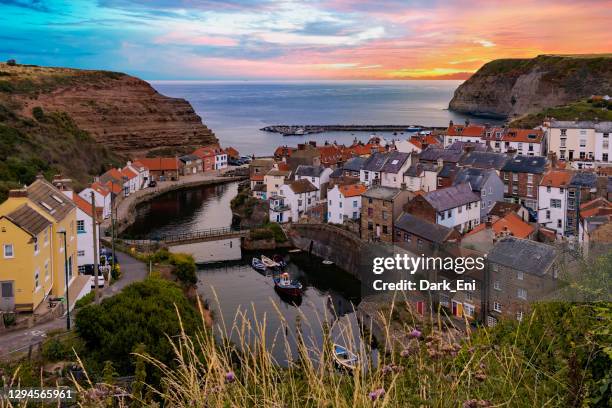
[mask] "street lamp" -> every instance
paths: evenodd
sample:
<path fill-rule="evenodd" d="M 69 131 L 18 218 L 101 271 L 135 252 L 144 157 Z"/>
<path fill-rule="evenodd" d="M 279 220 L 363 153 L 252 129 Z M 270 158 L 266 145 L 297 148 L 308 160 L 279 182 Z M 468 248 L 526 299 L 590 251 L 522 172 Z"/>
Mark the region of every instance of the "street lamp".
<path fill-rule="evenodd" d="M 66 293 L 65 294 L 67 309 L 67 319 L 66 324 L 67 330 L 71 330 L 70 314 L 69 291 L 69 275 L 68 268 L 67 245 L 67 239 L 66 230 L 56 232 L 59 234 L 62 234 L 63 236 L 65 268 L 65 289 Z"/>

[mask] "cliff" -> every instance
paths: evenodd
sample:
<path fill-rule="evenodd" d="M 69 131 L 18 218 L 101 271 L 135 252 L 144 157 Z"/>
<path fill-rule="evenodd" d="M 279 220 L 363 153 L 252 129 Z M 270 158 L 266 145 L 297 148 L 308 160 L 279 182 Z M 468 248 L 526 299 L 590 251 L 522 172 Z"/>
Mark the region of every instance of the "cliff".
<path fill-rule="evenodd" d="M 91 135 L 97 142 L 122 155 L 142 155 L 154 150 L 165 150 L 183 152 L 194 147 L 218 142 L 214 133 L 203 124 L 201 119 L 186 100 L 164 96 L 155 91 L 147 82 L 122 73 L 58 68 L 0 64 L 0 103 L 10 106 L 21 116 L 32 117 L 33 108 L 40 107 L 45 112 L 61 112 L 70 116 L 78 127 Z"/>
<path fill-rule="evenodd" d="M 567 104 L 593 95 L 612 94 L 612 54 L 603 54 L 599 55 L 575 55 L 571 56 L 553 55 L 541 55 L 532 59 L 503 59 L 491 61 L 479 69 L 473 76 L 458 87 L 449 105 L 449 109 L 462 113 L 499 118 L 510 118 L 540 111 L 546 108 Z"/>

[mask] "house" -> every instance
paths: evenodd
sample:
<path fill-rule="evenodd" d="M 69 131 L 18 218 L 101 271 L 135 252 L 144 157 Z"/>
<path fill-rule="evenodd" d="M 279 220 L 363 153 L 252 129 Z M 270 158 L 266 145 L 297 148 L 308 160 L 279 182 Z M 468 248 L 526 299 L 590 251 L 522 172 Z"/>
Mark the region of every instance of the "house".
<path fill-rule="evenodd" d="M 573 176 L 573 172 L 566 170 L 551 170 L 544 174 L 539 186 L 538 199 L 538 224 L 555 231 L 558 237 L 566 236 L 567 202 L 569 185 Z"/>
<path fill-rule="evenodd" d="M 578 236 L 579 230 L 579 226 L 580 208 L 581 204 L 588 202 L 597 198 L 599 193 L 598 188 L 598 176 L 594 173 L 581 171 L 574 173 L 567 189 L 567 209 L 566 232 L 566 236 L 573 237 Z"/>
<path fill-rule="evenodd" d="M 482 152 L 486 152 L 490 150 L 488 146 L 483 143 L 471 142 L 455 141 L 450 145 L 446 147 L 449 150 L 459 150 L 468 153 L 474 151 Z"/>
<path fill-rule="evenodd" d="M 254 159 L 249 165 L 249 172 L 250 186 L 252 190 L 256 184 L 264 184 L 264 178 L 267 173 L 274 167 L 274 159 Z"/>
<path fill-rule="evenodd" d="M 194 154 L 188 154 L 178 158 L 180 162 L 180 171 L 182 176 L 185 176 L 193 174 L 200 173 L 203 171 L 203 163 L 202 159 L 198 156 Z"/>
<path fill-rule="evenodd" d="M 122 169 L 116 168 L 111 168 L 99 177 L 99 181 L 104 185 L 108 187 L 113 193 L 118 195 L 123 193 L 123 196 L 128 196 L 130 192 L 130 183 L 128 179 L 128 175 L 123 173 Z"/>
<path fill-rule="evenodd" d="M 410 139 L 405 140 L 398 140 L 394 141 L 396 151 L 401 152 L 412 154 L 420 154 L 422 150 L 422 145 L 418 142 Z"/>
<path fill-rule="evenodd" d="M 137 190 L 145 188 L 148 184 L 150 177 L 148 168 L 144 164 L 139 161 L 133 161 L 135 162 L 128 161 L 126 165 L 129 168 L 134 172 L 138 174 L 138 178 L 137 182 L 138 186 Z"/>
<path fill-rule="evenodd" d="M 558 159 L 562 160 L 582 162 L 578 168 L 582 168 L 582 164 L 591 165 L 587 162 L 595 161 L 608 163 L 612 157 L 612 147 L 610 143 L 610 135 L 612 132 L 612 121 L 601 122 L 591 121 L 562 121 L 552 120 L 544 123 L 543 127 L 546 133 L 547 143 L 549 153 L 554 153 Z"/>
<path fill-rule="evenodd" d="M 511 203 L 498 201 L 493 206 L 489 213 L 489 216 L 505 217 L 504 216 L 509 213 L 512 212 L 518 215 L 523 221 L 528 222 L 529 220 L 529 213 L 525 207 L 519 204 L 515 203 Z"/>
<path fill-rule="evenodd" d="M 330 176 L 332 172 L 332 169 L 324 167 L 320 165 L 316 166 L 306 165 L 299 165 L 295 172 L 295 180 L 301 180 L 305 179 L 310 181 L 318 190 L 317 199 L 325 198 L 326 191 L 327 191 L 326 187 Z"/>
<path fill-rule="evenodd" d="M 63 180 L 54 180 L 53 184 L 68 198 L 73 201 L 76 206 L 76 225 L 77 247 L 77 265 L 79 273 L 90 275 L 94 273 L 94 239 L 93 230 L 95 225 L 97 229 L 96 233 L 97 239 L 95 253 L 100 254 L 100 243 L 99 245 L 100 230 L 99 223 L 94 223 L 94 214 L 91 203 L 87 201 L 73 191 L 71 187 L 71 182 L 68 178 Z"/>
<path fill-rule="evenodd" d="M 554 247 L 530 240 L 513 237 L 508 237 L 498 240 L 487 256 L 488 280 L 488 295 L 486 301 L 488 312 L 486 324 L 493 327 L 503 317 L 521 321 L 529 310 L 531 303 L 546 296 L 556 289 L 558 269 L 557 260 L 557 254 Z"/>
<path fill-rule="evenodd" d="M 355 184 L 337 185 L 328 191 L 327 196 L 327 220 L 329 223 L 342 224 L 346 220 L 356 220 L 360 217 L 362 200 L 361 201 L 361 196 L 367 189 L 366 185 L 360 184 Z"/>
<path fill-rule="evenodd" d="M 150 181 L 157 181 L 178 180 L 179 176 L 179 160 L 175 157 L 158 157 L 154 158 L 141 158 L 137 160 L 149 169 Z"/>
<path fill-rule="evenodd" d="M 227 155 L 227 159 L 230 160 L 230 159 L 235 160 L 240 159 L 240 154 L 238 150 L 230 146 L 225 149 L 225 151 Z"/>
<path fill-rule="evenodd" d="M 320 152 L 316 147 L 316 143 L 313 142 L 308 144 L 298 144 L 297 150 L 293 151 L 286 161 L 289 166 L 290 170 L 294 172 L 298 166 L 302 165 L 311 166 L 320 166 L 321 164 Z"/>
<path fill-rule="evenodd" d="M 457 165 L 464 154 L 463 150 L 456 150 L 446 149 L 438 147 L 433 146 L 429 146 L 420 153 L 419 158 L 419 162 L 442 166 L 444 164 L 450 164 Z"/>
<path fill-rule="evenodd" d="M 286 163 L 287 159 L 298 149 L 291 147 L 289 147 L 285 145 L 286 146 L 280 146 L 275 149 L 274 155 L 274 159 L 278 161 L 285 161 Z"/>
<path fill-rule="evenodd" d="M 411 154 L 402 152 L 392 151 L 387 153 L 386 152 L 387 159 L 380 172 L 381 181 L 381 185 L 385 187 L 400 188 L 404 182 L 404 174 L 411 164 Z"/>
<path fill-rule="evenodd" d="M 460 167 L 467 167 L 483 169 L 494 169 L 499 173 L 501 170 L 511 158 L 506 154 L 482 151 L 473 151 L 468 153 L 460 159 L 459 164 Z"/>
<path fill-rule="evenodd" d="M 282 185 L 290 178 L 291 172 L 287 170 L 284 171 L 273 168 L 264 175 L 264 183 L 266 186 L 267 195 L 270 196 L 279 194 L 279 190 Z"/>
<path fill-rule="evenodd" d="M 65 271 L 68 273 L 68 285 L 72 284 L 78 275 L 77 264 L 76 205 L 60 191 L 51 184 L 39 176 L 33 183 L 23 189 L 9 190 L 8 199 L 0 205 L 0 272 L 0 286 L 3 294 L 0 300 L 0 309 L 4 311 L 32 311 L 38 307 L 50 293 L 55 296 L 64 296 L 66 291 Z M 75 299 L 81 292 L 82 287 L 76 292 L 71 292 Z M 66 245 L 64 245 L 64 236 L 60 232 L 66 233 Z"/>
<path fill-rule="evenodd" d="M 547 159 L 543 157 L 518 155 L 507 161 L 501 170 L 502 179 L 506 187 L 504 194 L 506 201 L 519 203 L 529 208 L 534 211 L 537 211 L 538 199 L 538 188 L 545 172 L 549 165 Z"/>
<path fill-rule="evenodd" d="M 307 179 L 300 179 L 287 184 L 281 185 L 279 193 L 284 199 L 283 205 L 288 205 L 290 210 L 291 220 L 294 222 L 298 221 L 305 212 L 316 204 L 318 199 L 318 189 Z"/>
<path fill-rule="evenodd" d="M 216 157 L 216 148 L 212 146 L 205 146 L 199 148 L 195 150 L 192 154 L 198 157 L 202 160 L 202 171 L 206 172 L 215 170 L 216 162 L 217 158 Z"/>
<path fill-rule="evenodd" d="M 216 148 L 215 151 L 215 163 L 214 168 L 215 170 L 219 170 L 227 168 L 228 164 L 228 158 L 227 154 L 224 150 L 220 148 Z"/>
<path fill-rule="evenodd" d="M 342 168 L 344 176 L 351 177 L 359 179 L 361 171 L 366 160 L 365 158 L 361 157 L 354 157 L 349 159 L 343 164 Z"/>
<path fill-rule="evenodd" d="M 446 246 L 456 244 L 461 240 L 461 236 L 457 230 L 453 228 L 449 228 L 441 225 L 435 224 L 409 213 L 403 212 L 394 223 L 394 243 L 402 248 L 407 250 L 415 254 L 433 255 L 439 249 Z"/>
<path fill-rule="evenodd" d="M 123 177 L 124 185 L 123 183 L 124 194 L 127 198 L 128 195 L 137 191 L 141 188 L 139 183 L 140 181 L 139 175 L 137 171 L 133 170 L 128 166 L 126 166 L 120 171 Z"/>
<path fill-rule="evenodd" d="M 110 190 L 99 182 L 93 182 L 91 186 L 84 189 L 77 194 L 90 204 L 92 200 L 91 197 L 91 193 L 94 193 L 95 206 L 102 209 L 101 215 L 104 220 L 110 217 L 111 213 L 112 195 Z"/>
<path fill-rule="evenodd" d="M 320 159 L 321 165 L 334 169 L 343 162 L 343 156 L 341 148 L 335 144 L 328 144 L 326 141 L 326 144 L 322 146 L 318 146 L 317 148 L 320 154 Z"/>
<path fill-rule="evenodd" d="M 491 169 L 473 168 L 462 168 L 456 173 L 453 183 L 454 185 L 467 183 L 476 194 L 480 196 L 481 200 L 480 209 L 480 213 L 481 221 L 485 219 L 497 201 L 503 201 L 504 195 L 504 185 L 502 181 L 495 170 Z"/>
<path fill-rule="evenodd" d="M 346 154 L 350 157 L 358 157 L 367 158 L 374 153 L 381 153 L 387 150 L 384 146 L 382 146 L 378 143 L 371 141 L 367 143 L 358 142 L 355 140 L 351 146 L 346 149 Z"/>
<path fill-rule="evenodd" d="M 370 241 L 381 241 L 391 243 L 393 240 L 393 231 L 394 221 L 401 214 L 403 205 L 410 199 L 412 194 L 406 190 L 375 185 L 362 194 L 361 215 L 361 238 Z"/>
<path fill-rule="evenodd" d="M 509 212 L 502 217 L 494 216 L 489 216 L 489 219 L 477 226 L 471 231 L 464 235 L 462 242 L 463 247 L 468 248 L 487 254 L 498 240 L 505 237 L 510 236 L 523 239 L 533 239 L 536 231 L 534 226 L 524 221 L 515 212 Z"/>
<path fill-rule="evenodd" d="M 546 141 L 544 132 L 539 129 L 529 129 L 488 127 L 485 132 L 482 138 L 485 143 L 496 152 L 501 153 L 518 153 L 519 155 L 534 156 L 546 156 Z"/>
<path fill-rule="evenodd" d="M 455 176 L 459 169 L 456 163 L 445 163 L 437 166 L 440 168 L 436 176 L 437 189 L 446 188 L 452 186 Z M 442 163 L 442 161 L 439 162 Z"/>
<path fill-rule="evenodd" d="M 446 131 L 443 135 L 443 141 L 444 147 L 449 146 L 458 141 L 462 142 L 479 143 L 483 143 L 482 138 L 485 132 L 486 128 L 484 125 L 480 125 L 470 124 L 468 120 L 464 125 L 455 125 L 451 120 Z"/>
<path fill-rule="evenodd" d="M 368 186 L 380 184 L 381 173 L 382 169 L 385 164 L 388 156 L 384 153 L 375 152 L 369 157 L 365 160 L 361 170 L 360 171 L 360 182 Z"/>
<path fill-rule="evenodd" d="M 292 218 L 291 209 L 289 205 L 285 203 L 286 198 L 282 196 L 276 195 L 271 195 L 269 198 L 269 221 L 271 222 L 282 223 L 291 222 Z"/>
<path fill-rule="evenodd" d="M 432 191 L 415 197 L 405 206 L 405 212 L 412 214 L 430 222 L 445 226 L 449 228 L 455 228 L 462 233 L 469 231 L 480 223 L 480 197 L 473 192 L 469 184 L 464 183 L 438 190 Z"/>
<path fill-rule="evenodd" d="M 601 205 L 600 207 L 590 208 L 581 213 L 579 225 L 579 240 L 585 257 L 589 257 L 591 254 L 606 253 L 612 245 L 612 204 L 608 201 L 602 198 L 586 203 L 586 205 Z M 605 200 L 596 204 L 595 201 Z"/>
<path fill-rule="evenodd" d="M 408 191 L 416 192 L 418 191 L 427 192 L 435 190 L 437 187 L 437 177 L 439 170 L 438 166 L 426 163 L 417 163 L 411 165 L 404 173 L 404 183 Z"/>
<path fill-rule="evenodd" d="M 266 201 L 268 197 L 267 188 L 266 184 L 260 183 L 256 183 L 251 187 L 253 197 L 262 200 Z"/>

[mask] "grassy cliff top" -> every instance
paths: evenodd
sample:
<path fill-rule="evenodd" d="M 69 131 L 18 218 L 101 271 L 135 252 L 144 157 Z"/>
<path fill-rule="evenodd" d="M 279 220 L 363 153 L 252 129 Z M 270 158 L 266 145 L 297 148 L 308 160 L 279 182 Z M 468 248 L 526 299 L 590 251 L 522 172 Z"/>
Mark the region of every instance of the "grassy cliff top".
<path fill-rule="evenodd" d="M 559 120 L 589 120 L 612 121 L 612 103 L 604 101 L 591 101 L 586 99 L 566 105 L 548 108 L 537 113 L 525 115 L 510 122 L 509 126 L 521 128 L 532 128 L 541 124 L 545 118 L 553 118 Z"/>
<path fill-rule="evenodd" d="M 547 71 L 566 72 L 570 70 L 585 66 L 591 69 L 600 70 L 609 70 L 612 65 L 612 54 L 594 54 L 572 55 L 548 54 L 543 54 L 533 58 L 501 59 L 494 60 L 484 65 L 477 72 L 474 76 L 483 76 L 518 73 L 519 74 L 530 70 L 536 68 Z"/>

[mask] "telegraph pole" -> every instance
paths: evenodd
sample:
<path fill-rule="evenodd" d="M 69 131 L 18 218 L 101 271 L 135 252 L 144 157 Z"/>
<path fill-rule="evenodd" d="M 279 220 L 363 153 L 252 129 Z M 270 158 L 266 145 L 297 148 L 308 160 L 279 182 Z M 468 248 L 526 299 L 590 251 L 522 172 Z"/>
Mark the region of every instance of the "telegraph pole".
<path fill-rule="evenodd" d="M 65 296 L 67 308 L 67 312 L 66 325 L 68 332 L 71 328 L 70 313 L 69 288 L 69 273 L 68 268 L 67 245 L 67 239 L 66 237 L 67 233 L 64 229 L 63 231 L 58 231 L 58 233 L 63 235 L 64 252 L 65 274 Z"/>
<path fill-rule="evenodd" d="M 95 202 L 95 195 L 93 191 L 91 191 L 91 206 L 93 226 L 93 246 L 94 268 L 94 274 L 95 280 L 94 291 L 95 303 L 98 304 L 99 302 L 98 279 L 99 279 L 99 265 L 98 242 L 98 230 L 97 216 Z"/>

